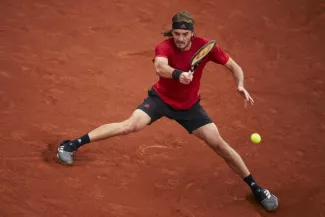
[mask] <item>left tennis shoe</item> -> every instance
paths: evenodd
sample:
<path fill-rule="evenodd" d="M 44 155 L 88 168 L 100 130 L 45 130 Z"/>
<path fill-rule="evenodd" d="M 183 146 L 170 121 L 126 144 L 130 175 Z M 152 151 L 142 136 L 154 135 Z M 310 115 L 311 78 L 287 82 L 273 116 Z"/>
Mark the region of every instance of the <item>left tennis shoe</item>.
<path fill-rule="evenodd" d="M 263 206 L 265 210 L 270 211 L 275 211 L 278 207 L 278 200 L 276 196 L 271 193 L 270 192 L 269 190 L 262 188 L 258 188 L 254 193 L 255 199 Z"/>
<path fill-rule="evenodd" d="M 71 165 L 73 162 L 73 153 L 77 150 L 76 145 L 69 140 L 65 140 L 61 142 L 59 147 L 58 150 L 57 157 L 61 163 Z"/>

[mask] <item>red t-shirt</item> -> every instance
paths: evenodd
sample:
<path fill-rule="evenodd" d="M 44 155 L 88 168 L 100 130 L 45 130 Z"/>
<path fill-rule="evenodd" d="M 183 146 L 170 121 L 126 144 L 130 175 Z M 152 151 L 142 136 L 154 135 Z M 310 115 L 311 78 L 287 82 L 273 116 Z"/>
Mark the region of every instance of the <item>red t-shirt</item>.
<path fill-rule="evenodd" d="M 212 61 L 219 64 L 225 65 L 229 58 L 229 55 L 223 51 L 220 47 L 216 45 L 216 46 L 210 53 L 199 65 L 196 69 L 193 75 L 193 81 L 189 84 L 183 84 L 173 79 L 165 78 L 160 77 L 158 81 L 154 84 L 153 88 L 164 102 L 176 109 L 189 109 L 196 103 L 199 98 L 199 94 L 200 82 L 202 74 L 203 69 L 207 62 Z M 168 64 L 172 67 L 186 72 L 190 70 L 190 61 L 193 55 L 205 44 L 211 40 L 196 36 L 194 36 L 192 42 L 190 50 L 186 51 L 182 51 L 177 48 L 172 37 L 158 44 L 155 49 L 155 57 L 166 57 L 168 60 Z"/>

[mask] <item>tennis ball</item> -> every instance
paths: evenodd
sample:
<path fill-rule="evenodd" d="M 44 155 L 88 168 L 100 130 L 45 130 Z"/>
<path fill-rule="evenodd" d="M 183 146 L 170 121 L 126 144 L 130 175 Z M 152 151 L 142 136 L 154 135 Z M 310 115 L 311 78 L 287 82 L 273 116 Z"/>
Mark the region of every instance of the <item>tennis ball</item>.
<path fill-rule="evenodd" d="M 261 136 L 257 133 L 253 133 L 251 136 L 251 141 L 256 144 L 260 143 L 261 141 Z"/>

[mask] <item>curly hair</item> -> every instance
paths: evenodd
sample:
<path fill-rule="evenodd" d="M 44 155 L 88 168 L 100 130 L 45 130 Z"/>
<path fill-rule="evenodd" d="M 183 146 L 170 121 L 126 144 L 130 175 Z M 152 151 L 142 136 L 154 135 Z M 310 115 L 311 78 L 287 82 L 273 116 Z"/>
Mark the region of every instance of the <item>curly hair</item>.
<path fill-rule="evenodd" d="M 177 13 L 172 17 L 172 22 L 183 22 L 190 23 L 194 25 L 195 23 L 195 21 L 191 14 L 188 13 L 190 12 L 185 11 L 181 11 Z M 162 30 L 162 34 L 167 37 L 172 37 L 172 29 L 167 30 L 163 31 Z"/>

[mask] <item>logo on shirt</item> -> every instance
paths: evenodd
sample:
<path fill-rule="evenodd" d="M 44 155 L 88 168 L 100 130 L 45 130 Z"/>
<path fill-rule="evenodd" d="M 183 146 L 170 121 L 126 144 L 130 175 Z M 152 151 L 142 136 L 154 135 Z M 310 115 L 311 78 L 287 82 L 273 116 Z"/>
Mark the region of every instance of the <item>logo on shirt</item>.
<path fill-rule="evenodd" d="M 149 104 L 145 104 L 144 107 L 148 109 L 150 109 L 150 105 Z"/>

